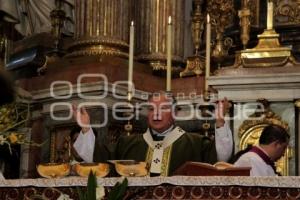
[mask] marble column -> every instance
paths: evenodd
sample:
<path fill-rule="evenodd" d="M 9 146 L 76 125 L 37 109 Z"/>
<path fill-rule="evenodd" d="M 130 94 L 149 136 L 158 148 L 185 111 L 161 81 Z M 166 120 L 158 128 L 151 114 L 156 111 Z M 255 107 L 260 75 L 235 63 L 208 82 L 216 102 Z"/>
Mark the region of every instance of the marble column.
<path fill-rule="evenodd" d="M 67 55 L 70 56 L 99 55 L 111 55 L 115 56 L 128 57 L 128 36 L 129 26 L 130 4 L 131 0 L 75 0 L 75 26 L 74 37 L 75 41 L 69 48 L 70 53 Z"/>
<path fill-rule="evenodd" d="M 172 66 L 183 62 L 184 50 L 184 31 L 185 9 L 185 0 L 135 0 L 135 10 L 136 30 L 137 34 L 136 39 L 136 56 L 139 61 L 143 61 L 148 63 L 152 66 L 153 70 L 166 70 L 166 43 L 168 16 L 172 17 L 173 30 L 172 41 Z"/>

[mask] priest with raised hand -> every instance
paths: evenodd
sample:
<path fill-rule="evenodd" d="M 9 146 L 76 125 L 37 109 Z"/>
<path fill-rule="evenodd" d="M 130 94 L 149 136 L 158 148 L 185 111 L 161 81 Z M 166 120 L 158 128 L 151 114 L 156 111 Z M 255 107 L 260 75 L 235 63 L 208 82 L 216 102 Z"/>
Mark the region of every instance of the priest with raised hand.
<path fill-rule="evenodd" d="M 231 156 L 233 145 L 232 133 L 227 122 L 224 119 L 224 111 L 228 104 L 227 100 L 219 102 L 216 111 L 215 139 L 213 140 L 199 134 L 193 133 L 188 133 L 174 124 L 174 115 L 172 107 L 176 103 L 174 98 L 169 93 L 159 92 L 149 98 L 148 127 L 147 131 L 143 134 L 139 134 L 128 136 L 123 136 L 118 139 L 117 143 L 112 152 L 108 150 L 111 149 L 107 144 L 98 144 L 95 139 L 94 133 L 90 127 L 90 117 L 84 108 L 78 110 L 76 106 L 73 106 L 73 114 L 77 122 L 82 125 L 82 130 L 73 146 L 77 152 L 85 162 L 105 162 L 108 160 L 133 160 L 146 162 L 149 166 L 151 175 L 155 175 L 168 176 L 173 174 L 175 170 L 188 161 L 200 162 L 204 162 L 213 164 L 218 161 L 227 161 Z"/>

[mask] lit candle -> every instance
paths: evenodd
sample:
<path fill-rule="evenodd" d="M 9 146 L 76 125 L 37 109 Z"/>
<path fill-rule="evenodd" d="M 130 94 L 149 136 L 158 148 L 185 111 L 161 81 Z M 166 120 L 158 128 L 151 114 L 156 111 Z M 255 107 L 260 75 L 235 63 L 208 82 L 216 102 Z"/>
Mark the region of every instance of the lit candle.
<path fill-rule="evenodd" d="M 171 57 L 172 51 L 171 46 L 172 34 L 172 29 L 171 16 L 169 16 L 168 20 L 167 37 L 167 74 L 166 87 L 166 91 L 170 92 L 171 90 Z"/>
<path fill-rule="evenodd" d="M 267 28 L 268 30 L 273 29 L 273 8 L 274 10 L 273 5 L 273 0 L 266 0 L 268 1 L 267 8 Z"/>
<path fill-rule="evenodd" d="M 130 32 L 129 49 L 129 60 L 128 77 L 128 100 L 131 100 L 133 80 L 133 65 L 134 49 L 134 23 L 132 20 L 130 28 Z"/>
<path fill-rule="evenodd" d="M 205 74 L 206 79 L 205 82 L 205 91 L 208 91 L 208 78 L 210 74 L 210 55 L 211 47 L 210 49 L 211 39 L 211 25 L 210 18 L 209 14 L 207 14 L 207 18 L 206 31 L 206 64 L 205 71 L 206 69 Z"/>

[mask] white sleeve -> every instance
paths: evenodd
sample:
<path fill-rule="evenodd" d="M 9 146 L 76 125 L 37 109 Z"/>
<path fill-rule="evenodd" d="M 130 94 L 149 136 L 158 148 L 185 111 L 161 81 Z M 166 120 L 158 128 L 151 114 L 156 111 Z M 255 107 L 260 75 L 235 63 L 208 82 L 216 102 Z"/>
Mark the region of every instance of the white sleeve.
<path fill-rule="evenodd" d="M 267 172 L 266 169 L 262 168 L 264 167 L 259 164 L 262 164 L 256 161 L 255 162 L 255 158 L 251 158 L 253 159 L 250 159 L 251 166 L 250 164 L 251 169 L 250 172 L 250 176 L 267 176 L 268 173 L 265 172 Z"/>
<path fill-rule="evenodd" d="M 259 176 L 260 172 L 258 167 L 256 166 L 255 162 L 253 162 L 247 153 L 243 155 L 234 163 L 235 168 L 236 167 L 251 167 L 250 174 L 250 176 Z"/>
<path fill-rule="evenodd" d="M 215 128 L 215 142 L 217 154 L 217 157 L 218 161 L 228 161 L 232 153 L 233 147 L 233 142 L 232 133 L 229 126 L 228 122 L 225 121 L 225 122 L 224 126 L 219 128 Z"/>
<path fill-rule="evenodd" d="M 95 136 L 93 132 L 92 128 L 90 128 L 89 131 L 84 134 L 81 131 L 73 146 L 74 148 L 82 159 L 86 162 L 90 162 L 89 163 L 93 162 L 93 157 L 95 142 Z"/>
<path fill-rule="evenodd" d="M 271 166 L 265 164 L 258 156 L 251 152 L 248 152 L 241 156 L 234 164 L 234 166 L 239 167 L 251 167 L 250 174 L 250 176 L 276 176 L 276 175 L 271 167 Z"/>

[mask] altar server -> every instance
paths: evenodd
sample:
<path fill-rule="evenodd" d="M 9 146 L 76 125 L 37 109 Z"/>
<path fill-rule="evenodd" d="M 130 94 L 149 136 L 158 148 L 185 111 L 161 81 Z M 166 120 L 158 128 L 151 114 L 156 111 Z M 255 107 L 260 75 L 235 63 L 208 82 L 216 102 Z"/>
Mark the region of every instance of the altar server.
<path fill-rule="evenodd" d="M 250 148 L 248 152 L 246 152 L 236 161 L 234 165 L 238 167 L 251 167 L 250 176 L 275 176 L 279 174 L 276 171 L 275 162 L 283 156 L 288 145 L 290 136 L 286 130 L 280 126 L 276 125 L 270 125 L 265 127 L 260 136 L 259 141 L 259 145 Z"/>

